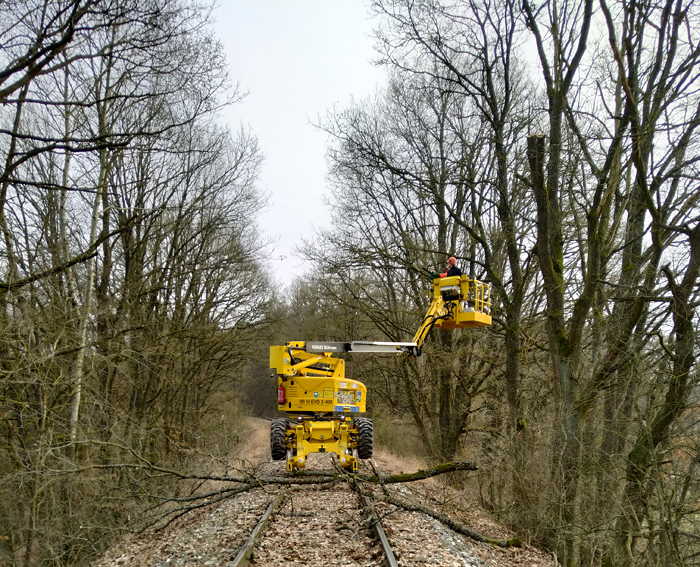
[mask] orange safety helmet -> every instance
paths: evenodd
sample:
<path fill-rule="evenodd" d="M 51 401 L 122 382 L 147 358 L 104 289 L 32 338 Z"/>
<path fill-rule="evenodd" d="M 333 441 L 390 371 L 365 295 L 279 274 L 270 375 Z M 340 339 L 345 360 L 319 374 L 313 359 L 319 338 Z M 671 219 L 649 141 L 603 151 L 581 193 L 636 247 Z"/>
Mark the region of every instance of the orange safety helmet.
<path fill-rule="evenodd" d="M 448 258 L 447 263 L 448 264 L 452 266 L 455 266 L 457 262 L 456 258 L 452 256 Z"/>

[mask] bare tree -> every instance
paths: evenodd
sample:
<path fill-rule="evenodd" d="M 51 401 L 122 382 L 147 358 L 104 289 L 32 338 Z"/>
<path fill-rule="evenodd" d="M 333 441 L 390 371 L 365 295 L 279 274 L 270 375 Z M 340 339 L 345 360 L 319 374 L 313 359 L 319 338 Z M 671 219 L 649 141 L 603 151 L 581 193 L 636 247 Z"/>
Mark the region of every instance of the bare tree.
<path fill-rule="evenodd" d="M 0 109 L 0 146 L 2 150 L 0 221 L 3 237 L 0 260 L 0 408 L 2 491 L 19 494 L 15 502 L 3 502 L 2 561 L 17 564 L 74 564 L 106 543 L 105 535 L 128 516 L 128 492 L 115 508 L 99 508 L 108 491 L 140 479 L 125 475 L 52 478 L 48 471 L 146 453 L 155 459 L 174 458 L 173 449 L 198 442 L 205 414 L 243 370 L 249 345 L 264 321 L 271 294 L 255 256 L 265 253 L 265 243 L 250 220 L 265 202 L 253 185 L 262 159 L 255 138 L 245 129 L 234 135 L 216 126 L 217 110 L 241 97 L 228 81 L 221 49 L 207 30 L 209 7 L 172 0 L 124 2 L 12 2 L 0 6 L 4 45 L 3 105 Z M 95 516 L 90 528 L 81 528 L 80 518 Z"/>
<path fill-rule="evenodd" d="M 510 490 L 523 507 L 505 512 L 512 521 L 535 531 L 565 564 L 616 561 L 634 563 L 673 548 L 680 562 L 688 559 L 673 542 L 678 524 L 661 515 L 680 488 L 661 488 L 666 462 L 679 471 L 686 465 L 673 455 L 673 424 L 679 424 L 696 385 L 693 359 L 675 354 L 681 338 L 662 339 L 677 324 L 672 322 L 679 305 L 695 305 L 692 300 L 678 300 L 685 272 L 691 273 L 694 228 L 697 222 L 696 160 L 697 96 L 691 84 L 696 75 L 695 5 L 676 2 L 654 5 L 557 2 L 518 7 L 509 2 L 404 2 L 399 0 L 374 3 L 383 24 L 379 32 L 380 60 L 394 70 L 393 82 L 385 97 L 331 116 L 326 125 L 334 140 L 330 155 L 338 211 L 337 232 L 327 235 L 327 251 L 316 255 L 330 266 L 335 261 L 338 282 L 355 291 L 378 328 L 389 337 L 410 326 L 405 313 L 421 285 L 410 283 L 411 267 L 419 257 L 437 263 L 436 254 L 455 245 L 475 275 L 488 277 L 496 290 L 497 322 L 503 328 L 508 407 L 517 465 Z M 418 424 L 430 422 L 431 377 L 405 367 L 393 375 L 404 382 L 408 407 Z M 538 49 L 536 85 L 523 81 L 513 50 L 529 41 Z M 527 400 L 522 384 L 532 392 L 551 393 L 551 399 Z M 551 382 L 537 389 L 528 377 L 543 373 Z M 465 356 L 449 341 L 441 345 L 455 360 Z M 480 391 L 451 389 L 469 408 L 466 398 Z M 440 435 L 447 440 L 451 429 L 444 415 Z M 553 415 L 550 429 L 536 423 L 545 415 Z M 535 252 L 540 273 L 533 273 L 529 252 Z M 529 137 L 525 149 L 524 129 L 546 133 Z M 626 497 L 616 479 L 626 475 Z M 552 464 L 545 472 L 540 466 L 545 454 Z M 498 414 L 491 402 L 492 423 L 498 424 Z M 539 310 L 538 289 L 546 295 Z M 658 425 L 652 437 L 646 422 Z M 395 269 L 409 272 L 401 281 Z M 376 280 L 389 282 L 386 291 Z M 682 359 L 691 366 L 674 366 Z"/>
<path fill-rule="evenodd" d="M 659 264 L 680 233 L 672 227 L 673 210 L 691 211 L 696 198 L 685 189 L 679 165 L 692 167 L 696 159 L 687 144 L 696 128 L 695 107 L 687 82 L 698 56 L 691 48 L 682 46 L 679 33 L 684 18 L 695 18 L 676 5 L 676 18 L 672 21 L 672 2 L 661 8 L 620 4 L 624 53 L 618 48 L 612 17 L 605 3 L 600 3 L 610 33 L 610 51 L 597 54 L 617 63 L 618 72 L 611 71 L 609 93 L 623 93 L 621 98 L 613 94 L 611 104 L 594 96 L 585 99 L 586 75 L 593 65 L 586 58 L 589 33 L 593 19 L 593 4 L 559 4 L 539 13 L 547 21 L 548 37 L 544 38 L 537 15 L 524 3 L 525 17 L 536 40 L 549 101 L 549 137 L 530 138 L 530 158 L 533 192 L 538 205 L 538 255 L 548 297 L 548 335 L 561 398 L 563 523 L 574 523 L 582 443 L 581 426 L 598 395 L 635 367 L 629 364 L 634 353 L 644 348 L 649 331 L 651 299 L 659 292 Z M 577 213 L 563 202 L 565 182 L 571 175 L 562 154 L 568 146 L 563 135 L 567 126 L 588 169 L 579 183 L 590 177 L 594 191 L 585 195 L 579 215 L 585 244 L 580 257 L 582 279 L 572 302 L 567 307 L 564 219 L 568 212 Z M 597 294 L 608 295 L 608 289 L 600 288 L 606 272 L 620 266 L 617 288 L 621 301 L 614 301 L 605 349 L 590 375 L 584 364 L 584 341 Z M 596 135 L 596 128 L 584 126 L 586 118 L 605 106 L 609 134 Z M 562 551 L 566 564 L 579 561 L 573 534 L 564 537 Z M 640 21 L 656 22 L 653 34 L 641 30 Z M 627 185 L 620 165 L 626 158 L 629 168 Z M 646 58 L 643 45 L 654 45 L 653 56 Z M 651 235 L 650 246 L 644 250 L 645 234 Z M 626 226 L 623 238 L 618 227 Z"/>
<path fill-rule="evenodd" d="M 481 277 L 492 265 L 485 265 L 483 251 L 477 246 L 478 230 L 470 231 L 462 219 L 482 216 L 482 231 L 491 230 L 492 202 L 486 192 L 480 189 L 481 172 L 493 166 L 480 148 L 486 134 L 469 121 L 470 102 L 452 91 L 449 82 L 427 73 L 408 79 L 397 75 L 385 99 L 330 117 L 327 127 L 339 144 L 330 154 L 338 190 L 337 233 L 328 234 L 330 257 L 324 256 L 324 262 L 333 263 L 341 280 L 367 286 L 362 296 L 367 302 L 362 310 L 387 336 L 397 340 L 412 335 L 426 307 L 426 295 L 419 270 L 421 266 L 442 264 L 447 250 L 464 259 L 472 277 Z M 449 364 L 432 363 L 397 367 L 398 375 L 405 384 L 408 407 L 427 447 L 437 455 L 448 458 L 457 451 L 460 438 L 467 430 L 473 401 L 492 371 L 494 361 L 484 357 L 480 347 L 472 344 L 469 335 L 459 338 L 446 333 L 438 335 L 441 350 L 457 347 L 466 354 L 462 363 Z M 430 431 L 440 431 L 437 446 L 431 438 Z M 409 320 L 401 311 L 411 307 L 413 314 Z M 397 320 L 387 321 L 389 313 L 396 313 Z M 369 268 L 374 277 L 363 271 L 360 265 Z"/>

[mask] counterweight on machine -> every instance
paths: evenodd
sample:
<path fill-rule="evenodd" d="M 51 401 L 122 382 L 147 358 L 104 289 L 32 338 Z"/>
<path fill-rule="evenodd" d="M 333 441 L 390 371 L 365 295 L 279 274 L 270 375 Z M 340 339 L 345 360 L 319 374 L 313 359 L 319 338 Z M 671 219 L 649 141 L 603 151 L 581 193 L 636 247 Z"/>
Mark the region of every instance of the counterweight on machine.
<path fill-rule="evenodd" d="M 293 341 L 270 347 L 270 365 L 278 379 L 278 409 L 288 415 L 273 421 L 271 427 L 271 449 L 273 460 L 286 460 L 288 471 L 304 468 L 308 453 L 327 452 L 336 454 L 342 467 L 357 471 L 359 459 L 371 458 L 373 449 L 373 433 L 371 419 L 361 416 L 366 412 L 367 390 L 363 382 L 345 379 L 345 361 L 336 356 L 340 353 L 388 353 L 420 356 L 422 345 L 432 327 L 451 329 L 491 325 L 490 287 L 486 284 L 463 275 L 433 279 L 430 304 L 424 319 L 411 342 L 375 342 L 361 341 L 339 342 L 313 341 Z"/>

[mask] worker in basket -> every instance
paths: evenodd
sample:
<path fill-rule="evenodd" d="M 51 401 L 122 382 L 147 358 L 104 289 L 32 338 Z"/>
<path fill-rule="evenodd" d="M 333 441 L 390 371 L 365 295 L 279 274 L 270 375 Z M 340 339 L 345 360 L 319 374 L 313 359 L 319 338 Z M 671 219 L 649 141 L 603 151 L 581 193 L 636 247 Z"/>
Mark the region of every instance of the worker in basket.
<path fill-rule="evenodd" d="M 441 278 L 456 276 L 461 276 L 462 272 L 460 268 L 456 265 L 457 261 L 455 257 L 452 256 L 447 259 L 447 271 L 443 273 L 439 273 Z"/>
<path fill-rule="evenodd" d="M 440 278 L 455 276 L 461 276 L 462 272 L 460 268 L 456 265 L 457 261 L 455 257 L 452 256 L 447 259 L 447 268 L 445 272 L 441 273 L 435 271 L 431 271 L 425 267 L 426 274 L 433 279 Z"/>

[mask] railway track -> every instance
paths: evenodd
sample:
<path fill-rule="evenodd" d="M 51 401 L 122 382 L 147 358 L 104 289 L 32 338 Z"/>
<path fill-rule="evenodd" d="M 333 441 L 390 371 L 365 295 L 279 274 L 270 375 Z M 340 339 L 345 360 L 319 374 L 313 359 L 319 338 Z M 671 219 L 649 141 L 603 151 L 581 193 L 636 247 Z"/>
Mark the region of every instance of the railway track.
<path fill-rule="evenodd" d="M 378 484 L 370 461 L 362 461 L 357 476 L 334 468 L 332 455 L 326 454 L 311 454 L 306 471 L 296 475 L 287 475 L 285 462 L 268 461 L 242 471 L 239 477 L 223 477 L 207 486 L 208 493 L 170 500 L 166 510 L 147 532 L 123 541 L 94 563 L 92 567 L 133 567 L 147 565 L 157 567 L 238 567 L 246 565 L 272 567 L 295 565 L 322 566 L 344 565 L 361 567 L 380 566 L 423 567 L 435 565 L 452 567 L 494 565 L 502 563 L 484 563 L 474 555 L 476 546 L 480 548 L 479 554 L 493 556 L 492 547 L 466 540 L 440 522 L 420 511 L 411 511 L 393 501 L 418 499 L 422 496 L 395 478 L 403 475 L 384 477 L 390 484 L 384 487 Z"/>
<path fill-rule="evenodd" d="M 154 503 L 131 528 L 142 530 L 125 537 L 91 562 L 91 567 L 227 567 L 242 565 L 273 567 L 295 565 L 329 567 L 337 565 L 360 566 L 398 565 L 402 567 L 514 567 L 524 565 L 536 567 L 556 567 L 555 561 L 533 548 L 518 550 L 502 545 L 506 540 L 485 540 L 448 516 L 438 517 L 435 512 L 454 510 L 449 503 L 455 498 L 438 483 L 419 483 L 411 482 L 453 470 L 475 470 L 476 464 L 466 462 L 453 463 L 454 467 L 446 470 L 448 464 L 407 474 L 383 473 L 381 486 L 370 461 L 361 461 L 357 476 L 336 470 L 331 454 L 311 454 L 306 470 L 294 476 L 288 475 L 284 461 L 271 461 L 266 449 L 270 425 L 264 420 L 253 420 L 247 444 L 253 449 L 240 448 L 223 475 L 202 473 L 188 489 L 186 483 L 166 494 L 154 498 Z M 497 525 L 485 527 L 487 532 L 496 531 Z M 391 461 L 388 468 L 397 469 L 397 462 Z M 385 535 L 376 532 L 380 525 Z"/>
<path fill-rule="evenodd" d="M 371 495 L 348 474 L 342 480 L 320 484 L 290 485 L 279 490 L 244 543 L 239 548 L 233 560 L 224 565 L 228 567 L 266 566 L 295 564 L 320 565 L 350 565 L 399 567 L 397 559 L 377 513 Z M 323 479 L 323 473 L 335 472 L 327 455 L 313 460 L 314 470 L 302 477 L 310 482 L 314 479 L 314 471 L 320 473 L 318 478 Z"/>

